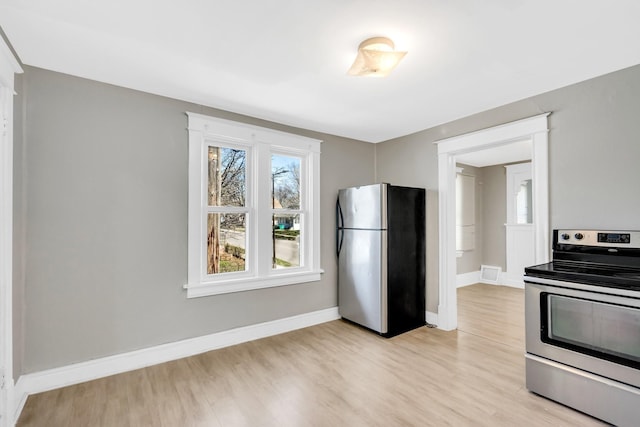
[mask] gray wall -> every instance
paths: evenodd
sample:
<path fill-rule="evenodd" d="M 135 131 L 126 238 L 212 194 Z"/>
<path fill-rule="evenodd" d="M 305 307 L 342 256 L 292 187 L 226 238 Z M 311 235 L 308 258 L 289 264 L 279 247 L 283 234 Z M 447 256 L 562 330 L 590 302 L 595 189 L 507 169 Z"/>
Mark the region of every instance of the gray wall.
<path fill-rule="evenodd" d="M 437 190 L 437 150 L 434 141 L 471 132 L 547 112 L 553 113 L 549 116 L 550 208 L 550 224 L 552 228 L 571 227 L 627 229 L 640 229 L 640 198 L 638 194 L 640 147 L 637 141 L 640 130 L 640 66 L 635 66 L 620 71 L 536 96 L 377 145 L 377 173 L 386 181 L 418 185 Z M 437 283 L 427 283 L 427 296 L 437 295 Z M 437 312 L 437 301 L 427 299 L 427 310 Z"/>
<path fill-rule="evenodd" d="M 385 143 L 376 144 L 376 177 L 378 182 L 387 182 L 397 185 L 425 188 L 427 192 L 426 223 L 426 236 L 427 240 L 426 249 L 426 265 L 427 269 L 426 280 L 426 310 L 437 314 L 438 298 L 438 247 L 437 243 L 438 235 L 437 174 L 437 148 L 434 144 L 424 143 L 423 133 L 411 135 Z M 424 131 L 428 138 L 432 137 L 429 131 Z"/>
<path fill-rule="evenodd" d="M 24 253 L 17 253 L 16 295 L 24 295 L 22 319 L 16 322 L 15 351 L 20 374 L 50 368 L 336 306 L 337 300 L 334 231 L 335 198 L 338 188 L 374 182 L 375 147 L 371 144 L 295 129 L 200 106 L 26 66 L 16 101 L 17 110 L 24 112 L 16 121 L 25 125 L 25 133 L 16 133 L 16 204 L 16 243 L 24 242 Z M 192 299 L 188 300 L 182 286 L 187 281 L 187 111 L 232 119 L 322 139 L 321 172 L 321 266 L 326 271 L 319 282 Z"/>
<path fill-rule="evenodd" d="M 640 145 L 635 142 L 640 131 L 640 65 L 631 68 L 540 95 L 401 138 L 374 145 L 289 128 L 182 102 L 28 67 L 16 103 L 25 114 L 16 120 L 24 130 L 16 140 L 16 184 L 17 214 L 24 215 L 16 229 L 16 241 L 25 243 L 17 254 L 16 293 L 20 298 L 15 342 L 21 374 L 334 306 L 336 302 L 336 269 L 334 256 L 333 211 L 337 188 L 378 181 L 437 190 L 437 150 L 434 141 L 550 111 L 550 203 L 552 227 L 640 228 L 640 199 L 635 188 L 640 179 Z M 323 139 L 322 154 L 322 263 L 325 273 L 321 282 L 188 300 L 180 286 L 186 281 L 186 239 L 187 139 L 185 110 L 262 125 Z M 427 310 L 437 313 L 438 283 L 432 279 L 427 282 Z M 432 235 L 427 266 L 438 262 Z M 426 222 L 437 221 L 431 208 Z"/>

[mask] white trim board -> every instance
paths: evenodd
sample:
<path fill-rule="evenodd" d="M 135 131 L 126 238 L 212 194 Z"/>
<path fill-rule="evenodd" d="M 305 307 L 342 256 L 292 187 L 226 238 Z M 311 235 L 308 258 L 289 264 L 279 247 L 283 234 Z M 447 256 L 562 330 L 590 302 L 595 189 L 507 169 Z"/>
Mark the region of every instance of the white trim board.
<path fill-rule="evenodd" d="M 18 379 L 15 389 L 15 420 L 16 423 L 29 395 L 109 376 L 195 355 L 206 352 L 319 324 L 340 319 L 337 306 L 327 309 L 220 332 L 204 336 L 156 346 L 61 367 L 24 375 Z"/>
<path fill-rule="evenodd" d="M 438 325 L 438 315 L 439 314 L 428 311 L 426 311 L 425 314 L 425 319 L 428 324 L 433 325 Z"/>
<path fill-rule="evenodd" d="M 11 425 L 9 419 L 13 409 L 12 405 L 14 388 L 13 369 L 13 298 L 12 294 L 13 284 L 13 150 L 14 143 L 13 130 L 13 112 L 14 80 L 15 74 L 23 72 L 18 61 L 5 41 L 0 36 L 0 377 L 0 427 L 7 427 Z"/>
<path fill-rule="evenodd" d="M 519 276 L 519 278 L 514 278 L 507 275 L 503 275 L 502 284 L 504 286 L 516 288 L 520 289 L 524 289 L 525 288 L 524 283 L 524 279 L 523 281 L 522 276 Z"/>

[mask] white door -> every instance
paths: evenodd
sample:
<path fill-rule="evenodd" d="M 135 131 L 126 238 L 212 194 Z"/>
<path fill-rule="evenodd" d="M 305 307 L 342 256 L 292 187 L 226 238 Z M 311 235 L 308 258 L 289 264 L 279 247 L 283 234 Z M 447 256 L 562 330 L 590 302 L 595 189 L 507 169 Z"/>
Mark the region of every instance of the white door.
<path fill-rule="evenodd" d="M 506 166 L 507 172 L 507 209 L 506 238 L 506 277 L 505 284 L 524 288 L 523 274 L 524 268 L 535 263 L 533 211 L 533 187 L 531 162 Z"/>

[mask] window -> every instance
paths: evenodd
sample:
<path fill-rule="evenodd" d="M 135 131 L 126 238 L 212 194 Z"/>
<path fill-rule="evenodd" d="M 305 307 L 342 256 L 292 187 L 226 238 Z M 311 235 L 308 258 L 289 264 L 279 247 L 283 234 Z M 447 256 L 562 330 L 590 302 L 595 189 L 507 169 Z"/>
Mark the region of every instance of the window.
<path fill-rule="evenodd" d="M 532 179 L 526 179 L 522 181 L 521 180 L 516 198 L 516 222 L 519 224 L 532 224 Z"/>
<path fill-rule="evenodd" d="M 505 166 L 507 175 L 507 224 L 511 225 L 518 224 L 533 224 L 533 198 L 532 171 L 531 162 L 522 163 Z"/>
<path fill-rule="evenodd" d="M 271 154 L 271 177 L 272 189 L 271 194 L 273 227 L 272 238 L 272 268 L 287 268 L 300 266 L 300 248 L 299 243 L 301 235 L 301 222 L 304 214 L 300 207 L 300 170 L 301 158 L 288 156 L 284 154 Z"/>
<path fill-rule="evenodd" d="M 319 190 L 320 141 L 305 137 L 187 112 L 189 120 L 188 282 L 186 286 L 188 297 L 194 297 L 314 281 L 320 279 Z"/>

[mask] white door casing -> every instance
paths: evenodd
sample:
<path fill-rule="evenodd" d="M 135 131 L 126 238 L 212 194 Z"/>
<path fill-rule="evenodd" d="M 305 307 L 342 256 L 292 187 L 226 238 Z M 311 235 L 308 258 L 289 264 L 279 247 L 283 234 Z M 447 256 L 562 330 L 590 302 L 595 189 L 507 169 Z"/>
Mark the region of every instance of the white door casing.
<path fill-rule="evenodd" d="M 14 73 L 21 73 L 22 69 L 4 40 L 0 36 L 0 306 L 0 427 L 8 427 L 14 425 L 13 380 L 12 294 L 13 278 L 12 272 L 13 230 L 13 113 Z"/>
<path fill-rule="evenodd" d="M 434 142 L 438 147 L 439 227 L 439 287 L 438 328 L 445 330 L 453 330 L 457 328 L 456 263 L 455 192 L 456 156 L 471 152 L 530 139 L 532 148 L 533 204 L 534 241 L 535 263 L 547 262 L 549 258 L 549 246 L 548 159 L 548 129 L 547 118 L 550 113 L 539 115 L 483 130 Z"/>

